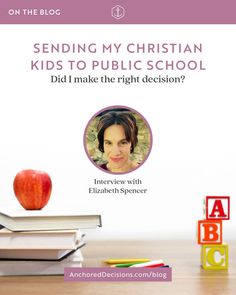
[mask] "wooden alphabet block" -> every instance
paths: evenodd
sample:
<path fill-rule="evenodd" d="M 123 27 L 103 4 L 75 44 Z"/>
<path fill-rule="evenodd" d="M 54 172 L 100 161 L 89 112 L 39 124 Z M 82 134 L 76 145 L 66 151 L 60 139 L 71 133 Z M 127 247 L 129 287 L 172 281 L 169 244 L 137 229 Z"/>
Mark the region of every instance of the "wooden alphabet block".
<path fill-rule="evenodd" d="M 206 219 L 212 219 L 217 220 L 215 219 L 225 220 L 229 220 L 230 218 L 230 197 L 226 196 L 207 196 L 206 199 Z"/>
<path fill-rule="evenodd" d="M 213 245 L 209 244 L 211 245 L 203 245 L 201 251 L 201 263 L 203 268 L 207 270 L 215 270 L 228 269 L 228 246 L 227 244 L 217 245 Z"/>
<path fill-rule="evenodd" d="M 198 223 L 198 244 L 222 244 L 222 221 L 220 220 L 199 220 Z"/>

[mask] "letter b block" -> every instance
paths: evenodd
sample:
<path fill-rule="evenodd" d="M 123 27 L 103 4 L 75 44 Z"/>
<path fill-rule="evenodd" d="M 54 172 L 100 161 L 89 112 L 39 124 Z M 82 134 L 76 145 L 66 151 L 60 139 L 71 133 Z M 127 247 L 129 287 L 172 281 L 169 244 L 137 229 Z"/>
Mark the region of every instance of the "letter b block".
<path fill-rule="evenodd" d="M 222 244 L 222 221 L 220 220 L 199 220 L 198 223 L 198 244 Z"/>
<path fill-rule="evenodd" d="M 226 244 L 218 245 L 214 245 L 208 244 L 210 245 L 204 245 L 202 246 L 201 255 L 201 259 L 202 267 L 207 270 L 213 270 L 228 269 L 228 245 Z"/>

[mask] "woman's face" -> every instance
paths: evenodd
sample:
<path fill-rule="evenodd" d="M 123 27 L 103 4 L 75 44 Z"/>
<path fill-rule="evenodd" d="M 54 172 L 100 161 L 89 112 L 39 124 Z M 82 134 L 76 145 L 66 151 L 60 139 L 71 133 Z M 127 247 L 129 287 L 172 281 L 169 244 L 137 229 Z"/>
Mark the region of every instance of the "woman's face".
<path fill-rule="evenodd" d="M 104 135 L 104 152 L 106 156 L 108 163 L 108 168 L 112 171 L 117 170 L 121 171 L 126 169 L 130 159 L 131 142 L 128 142 L 125 135 L 124 128 L 120 125 L 111 125 L 105 130 Z"/>

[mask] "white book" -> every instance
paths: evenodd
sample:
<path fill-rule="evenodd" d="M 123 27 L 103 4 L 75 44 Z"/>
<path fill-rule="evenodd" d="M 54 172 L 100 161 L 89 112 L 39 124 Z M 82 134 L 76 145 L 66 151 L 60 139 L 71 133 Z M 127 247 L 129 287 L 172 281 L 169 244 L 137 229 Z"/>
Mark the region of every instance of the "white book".
<path fill-rule="evenodd" d="M 23 259 L 30 260 L 58 260 L 62 258 L 74 250 L 51 249 L 49 250 L 45 249 L 41 250 L 37 249 L 0 249 L 0 260 L 25 260 Z"/>
<path fill-rule="evenodd" d="M 85 244 L 86 243 L 83 242 L 79 243 L 77 248 L 72 250 L 70 249 L 0 249 L 0 260 L 45 260 L 58 261 L 64 259 L 68 256 L 77 251 L 85 245 Z"/>
<path fill-rule="evenodd" d="M 83 256 L 79 250 L 73 254 L 66 259 L 58 262 L 53 261 L 13 261 L 15 260 L 7 261 L 0 261 L 0 276 L 24 275 L 60 275 L 64 274 L 64 267 L 82 267 Z"/>
<path fill-rule="evenodd" d="M 0 231 L 0 249 L 76 249 L 78 245 L 78 241 L 81 242 L 83 238 L 84 234 L 79 230 L 72 230 L 38 231 L 13 232 L 5 228 L 1 228 Z"/>
<path fill-rule="evenodd" d="M 94 228 L 101 225 L 101 215 L 97 214 L 91 214 L 79 212 L 75 212 L 71 211 L 70 212 L 58 211 L 54 211 L 46 209 L 38 210 L 30 210 L 20 209 L 12 210 L 8 208 L 1 208 L 0 217 L 0 224 L 12 231 L 26 231 L 49 230 L 63 230 L 67 229 L 90 228 Z"/>

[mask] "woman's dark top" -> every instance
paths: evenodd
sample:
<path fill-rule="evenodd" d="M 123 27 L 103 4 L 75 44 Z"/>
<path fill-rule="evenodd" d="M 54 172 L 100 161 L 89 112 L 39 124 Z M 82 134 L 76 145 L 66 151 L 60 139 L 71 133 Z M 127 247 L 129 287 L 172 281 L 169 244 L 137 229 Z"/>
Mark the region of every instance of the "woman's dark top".
<path fill-rule="evenodd" d="M 102 165 L 98 166 L 104 170 L 108 170 L 107 165 L 108 164 L 100 164 Z"/>

